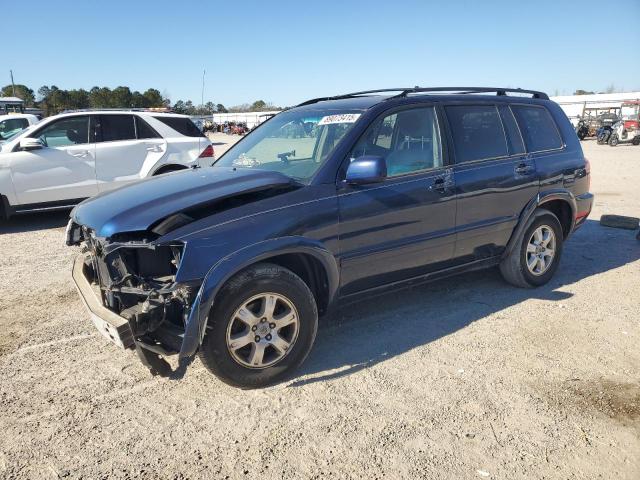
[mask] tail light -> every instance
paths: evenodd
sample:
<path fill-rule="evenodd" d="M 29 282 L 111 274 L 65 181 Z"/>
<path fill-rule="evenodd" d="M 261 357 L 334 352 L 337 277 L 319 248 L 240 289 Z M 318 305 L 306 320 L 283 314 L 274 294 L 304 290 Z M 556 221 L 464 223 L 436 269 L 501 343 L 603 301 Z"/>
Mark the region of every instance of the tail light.
<path fill-rule="evenodd" d="M 589 160 L 585 157 L 585 168 L 584 166 L 585 175 L 587 178 L 587 191 L 591 190 L 590 189 L 590 184 L 591 176 L 590 178 L 591 169 L 591 165 Z"/>
<path fill-rule="evenodd" d="M 213 145 L 208 145 L 201 153 L 199 156 L 199 158 L 209 158 L 214 157 L 214 150 L 212 146 Z"/>

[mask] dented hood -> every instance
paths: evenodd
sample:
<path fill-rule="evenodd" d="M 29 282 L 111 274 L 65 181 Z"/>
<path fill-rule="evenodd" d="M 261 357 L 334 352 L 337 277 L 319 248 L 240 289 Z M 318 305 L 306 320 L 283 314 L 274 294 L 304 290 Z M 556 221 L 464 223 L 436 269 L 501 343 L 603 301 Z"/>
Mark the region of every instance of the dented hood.
<path fill-rule="evenodd" d="M 98 237 L 109 237 L 118 233 L 142 231 L 171 215 L 196 207 L 213 204 L 217 201 L 237 195 L 260 190 L 291 185 L 293 181 L 285 175 L 268 171 L 214 167 L 187 170 L 151 178 L 105 193 L 84 201 L 74 208 L 71 215 L 75 223 L 91 228 Z"/>

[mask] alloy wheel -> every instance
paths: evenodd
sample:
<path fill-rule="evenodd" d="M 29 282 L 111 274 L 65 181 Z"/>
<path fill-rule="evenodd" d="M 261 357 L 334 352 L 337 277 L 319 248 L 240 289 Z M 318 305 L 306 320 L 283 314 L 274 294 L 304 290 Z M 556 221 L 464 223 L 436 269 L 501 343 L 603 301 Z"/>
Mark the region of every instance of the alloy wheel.
<path fill-rule="evenodd" d="M 269 292 L 253 296 L 244 302 L 235 312 L 229 322 L 226 335 L 226 343 L 229 353 L 236 362 L 247 368 L 260 369 L 276 365 L 291 351 L 299 333 L 299 315 L 293 303 L 283 295 Z"/>
<path fill-rule="evenodd" d="M 534 230 L 527 244 L 526 255 L 526 261 L 527 267 L 530 273 L 537 276 L 543 275 L 551 266 L 555 257 L 556 243 L 555 233 L 552 228 L 546 225 L 542 225 Z"/>

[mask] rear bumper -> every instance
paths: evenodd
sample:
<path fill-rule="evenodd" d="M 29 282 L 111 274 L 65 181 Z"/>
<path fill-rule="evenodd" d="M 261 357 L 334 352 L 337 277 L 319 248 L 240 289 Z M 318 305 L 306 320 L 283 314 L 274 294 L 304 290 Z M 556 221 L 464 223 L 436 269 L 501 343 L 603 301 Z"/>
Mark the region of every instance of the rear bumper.
<path fill-rule="evenodd" d="M 583 194 L 582 194 L 575 197 L 576 203 L 576 209 L 574 229 L 576 229 L 583 225 L 590 213 L 592 209 L 594 199 L 594 195 L 588 192 Z"/>
<path fill-rule="evenodd" d="M 106 338 L 118 346 L 123 349 L 131 349 L 135 348 L 135 343 L 132 330 L 127 319 L 124 318 L 103 306 L 100 296 L 100 291 L 90 283 L 86 276 L 85 272 L 87 256 L 83 255 L 79 255 L 75 260 L 73 265 L 72 276 L 81 299 L 89 312 L 92 322 L 98 331 Z"/>

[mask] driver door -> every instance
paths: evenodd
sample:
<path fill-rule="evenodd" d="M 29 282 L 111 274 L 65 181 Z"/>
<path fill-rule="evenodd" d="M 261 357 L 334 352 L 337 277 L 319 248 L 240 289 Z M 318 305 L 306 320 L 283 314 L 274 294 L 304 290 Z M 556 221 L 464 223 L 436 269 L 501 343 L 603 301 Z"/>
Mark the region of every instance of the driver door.
<path fill-rule="evenodd" d="M 95 172 L 95 144 L 90 133 L 90 115 L 62 118 L 50 123 L 35 131 L 30 137 L 41 139 L 45 147 L 34 150 L 13 152 L 10 156 L 10 165 L 15 190 L 19 205 L 69 201 L 69 205 L 79 200 L 96 195 L 98 190 Z"/>

